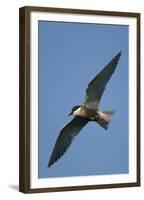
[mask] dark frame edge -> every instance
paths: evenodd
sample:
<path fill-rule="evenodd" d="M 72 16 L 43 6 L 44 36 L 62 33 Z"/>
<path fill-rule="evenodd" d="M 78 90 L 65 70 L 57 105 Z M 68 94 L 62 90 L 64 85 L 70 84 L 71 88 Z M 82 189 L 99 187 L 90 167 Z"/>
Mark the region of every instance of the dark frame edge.
<path fill-rule="evenodd" d="M 109 184 L 95 185 L 91 185 L 75 186 L 62 187 L 48 188 L 36 188 L 30 189 L 29 193 L 38 193 L 53 192 L 57 192 L 72 191 L 88 190 L 103 189 L 112 189 L 134 187 L 138 187 L 140 186 L 138 182 L 133 182 L 129 183 L 125 183 L 111 184 Z"/>
<path fill-rule="evenodd" d="M 28 9 L 25 7 L 19 9 L 19 191 L 25 193 L 29 193 L 30 187 L 30 135 L 30 85 L 30 61 L 30 54 L 29 56 L 30 48 L 30 39 L 29 22 L 30 24 L 29 16 L 29 12 L 25 11 Z"/>
<path fill-rule="evenodd" d="M 139 12 L 137 15 L 137 180 L 138 186 L 141 186 L 141 134 L 140 130 L 141 122 L 141 86 L 140 82 L 141 66 L 140 62 L 141 60 L 141 41 L 140 43 L 141 39 L 141 15 Z"/>
<path fill-rule="evenodd" d="M 132 17 L 136 17 L 140 14 L 136 12 L 131 12 L 115 11 L 109 11 L 101 10 L 85 9 L 68 8 L 52 7 L 46 7 L 30 6 L 24 6 L 26 7 L 21 7 L 26 9 L 30 12 L 52 12 L 56 13 L 56 12 L 60 13 L 64 13 L 79 14 L 97 15 L 112 16 L 121 16 Z"/>

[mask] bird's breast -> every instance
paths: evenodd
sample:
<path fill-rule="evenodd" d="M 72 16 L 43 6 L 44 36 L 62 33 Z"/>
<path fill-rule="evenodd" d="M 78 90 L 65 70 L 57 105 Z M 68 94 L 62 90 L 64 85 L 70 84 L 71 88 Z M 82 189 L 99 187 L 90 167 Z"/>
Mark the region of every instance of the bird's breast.
<path fill-rule="evenodd" d="M 74 115 L 83 117 L 88 118 L 91 120 L 93 120 L 97 115 L 97 111 L 96 110 L 92 110 L 87 108 L 83 106 L 82 106 L 79 108 L 75 111 L 74 110 Z"/>

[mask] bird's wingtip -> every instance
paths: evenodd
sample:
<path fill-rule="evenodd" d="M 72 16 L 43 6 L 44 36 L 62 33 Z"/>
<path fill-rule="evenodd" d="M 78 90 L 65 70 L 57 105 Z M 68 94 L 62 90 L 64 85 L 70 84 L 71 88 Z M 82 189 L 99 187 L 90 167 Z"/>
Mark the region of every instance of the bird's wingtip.
<path fill-rule="evenodd" d="M 122 52 L 121 50 L 119 53 L 118 52 L 114 58 L 115 59 L 118 61 L 120 59 Z"/>
<path fill-rule="evenodd" d="M 121 50 L 117 55 L 119 58 L 121 56 L 122 52 Z"/>
<path fill-rule="evenodd" d="M 54 162 L 53 162 L 50 160 L 47 167 L 49 167 L 47 168 L 51 167 L 51 164 L 52 166 Z"/>
<path fill-rule="evenodd" d="M 47 168 L 48 168 L 52 165 L 48 163 Z"/>

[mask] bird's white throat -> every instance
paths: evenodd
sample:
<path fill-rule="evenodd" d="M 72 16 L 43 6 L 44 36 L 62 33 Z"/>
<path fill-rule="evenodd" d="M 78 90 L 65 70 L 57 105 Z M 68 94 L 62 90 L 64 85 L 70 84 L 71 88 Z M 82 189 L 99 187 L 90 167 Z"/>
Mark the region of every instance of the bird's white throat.
<path fill-rule="evenodd" d="M 73 112 L 73 115 L 80 115 L 81 111 L 81 107 L 78 108 L 78 109 Z"/>

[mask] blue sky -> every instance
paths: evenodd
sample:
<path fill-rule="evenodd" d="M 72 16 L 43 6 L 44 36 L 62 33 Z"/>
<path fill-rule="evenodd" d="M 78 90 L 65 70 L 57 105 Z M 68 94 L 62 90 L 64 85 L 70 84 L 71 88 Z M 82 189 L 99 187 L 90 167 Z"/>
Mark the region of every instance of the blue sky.
<path fill-rule="evenodd" d="M 129 165 L 128 160 L 128 26 L 115 25 L 70 23 L 39 21 L 39 178 L 75 176 L 113 174 L 128 173 L 128 169 Z M 60 131 L 64 125 L 72 119 L 68 114 L 73 106 L 78 105 L 83 103 L 85 95 L 85 90 L 88 84 L 95 76 L 119 51 L 123 52 L 116 70 L 107 86 L 102 98 L 100 105 L 100 110 L 115 108 L 116 112 L 113 117 L 108 130 L 106 131 L 96 123 L 90 122 L 80 133 L 74 140 L 71 146 L 61 159 L 49 168 L 47 166 L 53 148 Z"/>

